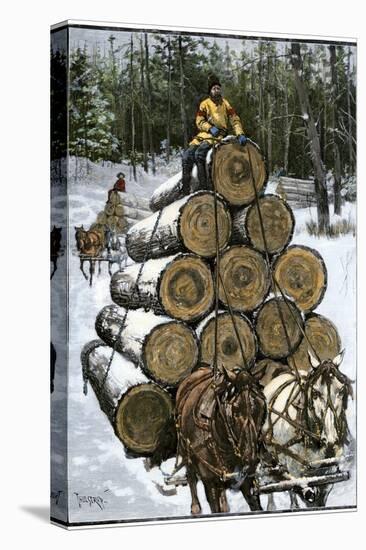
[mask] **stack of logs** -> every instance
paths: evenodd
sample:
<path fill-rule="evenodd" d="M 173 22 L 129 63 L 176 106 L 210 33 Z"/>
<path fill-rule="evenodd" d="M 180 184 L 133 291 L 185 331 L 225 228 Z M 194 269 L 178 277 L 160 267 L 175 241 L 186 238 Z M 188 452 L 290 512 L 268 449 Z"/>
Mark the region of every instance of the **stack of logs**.
<path fill-rule="evenodd" d="M 99 212 L 97 216 L 96 223 L 106 227 L 111 230 L 119 234 L 125 233 L 128 229 L 138 221 L 145 218 L 151 214 L 147 200 L 142 198 L 137 199 L 131 195 L 123 192 L 114 191 L 110 191 L 108 198 L 103 211 Z"/>
<path fill-rule="evenodd" d="M 170 454 L 165 450 L 171 445 L 170 453 L 174 454 L 174 399 L 177 386 L 201 362 L 212 365 L 215 345 L 215 292 L 214 288 L 216 245 L 214 194 L 209 190 L 201 190 L 177 199 L 180 182 L 176 179 L 159 187 L 151 198 L 150 207 L 154 213 L 130 228 L 126 240 L 128 255 L 136 262 L 113 275 L 110 288 L 113 304 L 103 308 L 96 318 L 96 331 L 101 340 L 87 344 L 82 353 L 82 363 L 102 408 L 109 418 L 119 439 L 133 456 L 158 456 L 160 460 Z M 323 298 L 327 284 L 327 271 L 321 256 L 314 250 L 305 246 L 289 245 L 293 235 L 295 222 L 291 208 L 280 196 L 265 194 L 266 173 L 261 155 L 253 145 L 242 146 L 231 143 L 218 148 L 213 160 L 211 170 L 218 194 L 217 215 L 219 232 L 220 274 L 218 325 L 218 365 L 230 369 L 243 365 L 242 348 L 245 358 L 245 367 L 250 368 L 263 383 L 272 374 L 288 369 L 306 370 L 310 368 L 307 339 L 303 337 L 303 331 L 321 359 L 336 356 L 342 345 L 333 322 L 313 312 Z M 111 357 L 112 349 L 122 365 L 118 373 Z M 230 309 L 233 313 L 241 342 L 240 346 L 234 329 Z M 286 299 L 274 287 L 274 280 L 278 282 Z"/>

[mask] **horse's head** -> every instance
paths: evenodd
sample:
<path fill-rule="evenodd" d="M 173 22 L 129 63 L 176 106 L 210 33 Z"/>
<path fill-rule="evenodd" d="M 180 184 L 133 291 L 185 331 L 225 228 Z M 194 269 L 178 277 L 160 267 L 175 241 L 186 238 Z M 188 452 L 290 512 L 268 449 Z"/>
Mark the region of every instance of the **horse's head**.
<path fill-rule="evenodd" d="M 332 360 L 329 359 L 321 361 L 317 360 L 309 351 L 309 356 L 312 368 L 308 375 L 305 387 L 305 419 L 309 430 L 319 438 L 320 447 L 324 449 L 327 457 L 335 456 L 337 449 L 343 446 L 347 442 L 348 428 L 346 414 L 349 396 L 353 397 L 352 383 L 350 379 L 339 370 L 344 354 L 344 350 Z"/>
<path fill-rule="evenodd" d="M 86 231 L 83 226 L 83 225 L 79 226 L 75 226 L 75 237 L 77 245 L 77 249 L 80 251 L 82 249 L 86 235 L 87 232 Z"/>
<path fill-rule="evenodd" d="M 229 370 L 223 368 L 224 380 L 226 384 L 225 390 L 222 394 L 221 401 L 226 415 L 226 419 L 230 440 L 230 432 L 231 430 L 234 441 L 235 452 L 240 459 L 243 465 L 251 465 L 256 464 L 258 455 L 258 445 L 260 440 L 262 427 L 265 420 L 266 410 L 266 402 L 261 387 L 255 378 L 246 370 L 240 368 L 236 368 Z"/>

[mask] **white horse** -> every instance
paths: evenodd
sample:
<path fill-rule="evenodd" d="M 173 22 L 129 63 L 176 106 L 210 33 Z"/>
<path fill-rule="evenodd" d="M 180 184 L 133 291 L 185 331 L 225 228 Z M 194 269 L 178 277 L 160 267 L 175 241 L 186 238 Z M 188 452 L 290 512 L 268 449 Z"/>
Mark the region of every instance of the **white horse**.
<path fill-rule="evenodd" d="M 338 457 L 342 455 L 349 433 L 346 416 L 348 398 L 353 395 L 351 382 L 339 369 L 344 353 L 344 350 L 332 360 L 319 361 L 309 352 L 312 369 L 308 372 L 301 371 L 296 375 L 292 373 L 281 374 L 269 382 L 264 389 L 268 407 L 268 415 L 263 430 L 266 445 L 280 467 L 279 480 L 298 478 L 303 477 L 305 472 L 309 472 L 309 464 L 320 460 Z M 308 506 L 325 506 L 327 498 L 332 486 L 327 485 L 313 489 L 304 484 L 290 492 L 292 507 L 298 507 L 297 493 Z M 273 509 L 273 498 L 269 498 L 269 508 Z"/>

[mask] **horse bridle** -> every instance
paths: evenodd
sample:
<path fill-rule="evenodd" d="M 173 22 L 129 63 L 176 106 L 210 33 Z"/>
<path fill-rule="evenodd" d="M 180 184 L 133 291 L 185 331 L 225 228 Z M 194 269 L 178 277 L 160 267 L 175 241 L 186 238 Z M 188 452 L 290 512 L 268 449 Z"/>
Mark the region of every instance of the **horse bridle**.
<path fill-rule="evenodd" d="M 339 371 L 337 367 L 330 362 L 323 362 L 308 379 L 305 386 L 305 403 L 304 412 L 306 424 L 311 424 L 311 430 L 315 429 L 315 434 L 320 437 L 323 421 L 329 409 L 333 413 L 336 433 L 338 442 L 343 443 L 347 437 L 348 429 L 345 412 L 348 396 L 352 395 L 351 380 L 345 375 Z M 327 398 L 323 414 L 320 418 L 316 415 L 315 410 L 314 399 L 309 394 L 313 392 L 313 384 L 322 376 L 326 376 Z M 332 401 L 330 388 L 332 376 L 344 385 L 344 394 L 342 397 L 342 409 L 338 415 Z"/>

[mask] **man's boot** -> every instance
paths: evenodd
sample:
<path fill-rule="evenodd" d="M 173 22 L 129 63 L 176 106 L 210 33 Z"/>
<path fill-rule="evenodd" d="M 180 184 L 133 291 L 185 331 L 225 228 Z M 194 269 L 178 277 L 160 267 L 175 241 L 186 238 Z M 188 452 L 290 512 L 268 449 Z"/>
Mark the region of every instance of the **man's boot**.
<path fill-rule="evenodd" d="M 201 189 L 208 189 L 208 185 L 206 169 L 206 163 L 197 161 L 196 163 L 197 167 L 197 173 L 199 184 L 198 188 Z"/>

